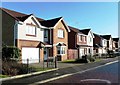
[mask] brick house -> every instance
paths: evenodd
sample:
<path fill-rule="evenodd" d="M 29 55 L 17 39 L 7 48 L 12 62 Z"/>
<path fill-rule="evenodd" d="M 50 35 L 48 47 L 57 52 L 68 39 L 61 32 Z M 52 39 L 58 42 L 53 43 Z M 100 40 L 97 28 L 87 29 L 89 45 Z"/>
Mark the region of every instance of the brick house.
<path fill-rule="evenodd" d="M 113 50 L 113 40 L 111 35 L 102 35 L 100 36 L 107 40 L 107 48 L 105 49 L 109 50 Z"/>
<path fill-rule="evenodd" d="M 89 29 L 81 30 L 80 30 L 76 28 L 69 26 L 69 27 L 71 31 L 71 32 L 68 33 L 68 43 L 69 41 L 68 45 L 69 51 L 68 49 L 69 54 L 68 55 L 68 59 L 82 58 L 82 56 L 90 54 L 93 54 L 93 44 L 92 46 L 93 42 L 93 37 L 94 37 L 91 31 L 89 30 L 91 29 L 87 30 Z M 91 39 L 92 45 L 89 41 L 88 43 L 89 39 L 90 37 Z M 90 35 L 89 33 L 90 31 Z"/>
<path fill-rule="evenodd" d="M 114 51 L 118 50 L 119 46 L 119 38 L 113 38 L 113 49 Z"/>
<path fill-rule="evenodd" d="M 70 30 L 66 24 L 63 18 L 64 17 L 60 17 L 56 18 L 48 20 L 40 21 L 41 25 L 46 27 L 44 30 L 44 40 L 45 44 L 44 53 L 44 58 L 45 60 L 49 58 L 47 57 L 58 57 L 56 58 L 60 61 L 66 60 L 67 58 L 68 42 L 68 32 L 70 32 Z"/>
<path fill-rule="evenodd" d="M 43 38 L 44 30 L 42 29 L 46 28 L 40 24 L 39 21 L 44 19 L 37 18 L 32 14 L 28 15 L 21 13 L 10 10 L 4 8 L 0 8 L 0 9 L 2 12 L 2 43 L 9 46 L 14 46 L 18 47 L 21 51 L 22 56 L 21 57 L 22 63 L 26 63 L 26 60 L 29 59 L 30 61 L 30 63 L 37 63 L 41 61 L 43 61 L 43 48 L 41 48 L 41 46 L 44 41 L 44 36 Z"/>
<path fill-rule="evenodd" d="M 94 54 L 103 54 L 107 53 L 107 48 L 106 50 L 107 46 L 107 40 L 102 37 L 99 35 L 94 33 L 93 45 L 94 47 Z"/>

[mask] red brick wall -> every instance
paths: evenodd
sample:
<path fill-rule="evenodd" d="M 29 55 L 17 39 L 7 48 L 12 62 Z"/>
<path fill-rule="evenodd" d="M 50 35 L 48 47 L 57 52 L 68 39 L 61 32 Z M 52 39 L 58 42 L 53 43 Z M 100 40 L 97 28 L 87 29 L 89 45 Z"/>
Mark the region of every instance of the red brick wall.
<path fill-rule="evenodd" d="M 78 57 L 78 50 L 76 49 L 68 49 L 68 54 L 67 59 L 77 59 Z"/>
<path fill-rule="evenodd" d="M 57 49 L 56 44 L 59 44 L 57 43 L 62 42 L 66 44 L 66 54 L 64 55 L 62 55 L 62 59 L 60 60 L 66 60 L 67 59 L 67 55 L 68 43 L 68 31 L 64 24 L 63 25 L 63 21 L 61 21 L 61 23 L 60 21 L 54 29 L 53 30 L 53 35 L 52 36 L 53 46 L 54 44 L 53 49 L 53 55 L 54 57 L 57 56 Z M 58 29 L 60 29 L 64 30 L 64 38 L 59 38 L 57 37 Z"/>
<path fill-rule="evenodd" d="M 16 39 L 17 45 L 16 46 L 21 50 L 22 50 L 22 47 L 33 47 L 37 48 L 37 47 L 40 42 L 39 41 L 35 41 L 25 40 Z M 40 48 L 40 61 L 43 61 L 44 54 L 43 50 L 44 51 L 43 47 L 41 50 Z M 21 51 L 21 52 L 22 52 L 23 51 Z M 22 56 L 21 57 L 22 59 Z"/>
<path fill-rule="evenodd" d="M 95 36 L 94 40 L 94 44 L 100 44 L 101 38 L 97 36 Z"/>
<path fill-rule="evenodd" d="M 71 30 L 68 34 L 68 49 L 75 49 L 76 47 L 76 33 Z"/>

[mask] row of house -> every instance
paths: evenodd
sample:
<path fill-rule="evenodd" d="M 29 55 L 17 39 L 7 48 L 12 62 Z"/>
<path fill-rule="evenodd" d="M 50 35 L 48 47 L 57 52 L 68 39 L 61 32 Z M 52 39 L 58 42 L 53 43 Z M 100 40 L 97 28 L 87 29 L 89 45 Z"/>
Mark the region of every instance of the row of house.
<path fill-rule="evenodd" d="M 21 58 L 23 63 L 25 63 L 27 58 L 28 59 L 30 60 L 30 63 L 36 63 L 46 60 L 50 57 L 57 57 L 57 59 L 61 61 L 69 59 L 82 58 L 83 55 L 91 54 L 92 55 L 96 53 L 106 53 L 106 51 L 107 49 L 112 50 L 116 50 L 118 47 L 118 43 L 119 39 L 117 38 L 112 38 L 112 36 L 110 35 L 99 35 L 92 32 L 91 29 L 85 29 L 81 30 L 77 28 L 72 27 L 67 25 L 63 18 L 64 17 L 60 17 L 48 20 L 45 20 L 37 17 L 33 14 L 25 14 L 11 10 L 4 8 L 0 8 L 2 15 L 2 43 L 9 46 L 14 46 L 18 47 L 21 51 Z"/>

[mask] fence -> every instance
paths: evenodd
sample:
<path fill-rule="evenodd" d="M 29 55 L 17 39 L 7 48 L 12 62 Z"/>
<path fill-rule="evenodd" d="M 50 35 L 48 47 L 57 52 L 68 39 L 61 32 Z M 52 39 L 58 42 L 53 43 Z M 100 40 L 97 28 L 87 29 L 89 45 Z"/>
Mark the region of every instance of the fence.
<path fill-rule="evenodd" d="M 32 63 L 38 60 L 34 59 L 35 60 L 26 59 L 22 60 L 24 59 L 20 60 L 21 59 L 12 59 L 6 60 L 8 59 L 2 60 L 2 69 L 0 69 L 2 72 L 2 74 L 9 75 L 17 75 L 29 73 L 33 72 L 40 71 L 48 69 L 55 68 L 57 67 L 57 63 L 56 58 L 49 58 L 45 61 L 40 62 Z"/>

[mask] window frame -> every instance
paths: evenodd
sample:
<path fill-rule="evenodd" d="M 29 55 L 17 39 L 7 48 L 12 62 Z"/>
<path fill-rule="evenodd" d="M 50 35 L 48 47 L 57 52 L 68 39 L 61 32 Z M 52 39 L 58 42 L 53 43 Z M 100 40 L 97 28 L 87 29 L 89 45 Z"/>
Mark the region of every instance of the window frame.
<path fill-rule="evenodd" d="M 64 38 L 64 30 L 62 29 L 58 29 L 57 36 L 59 38 Z"/>
<path fill-rule="evenodd" d="M 65 49 L 67 48 L 65 46 L 59 46 L 57 47 L 57 53 L 58 55 L 65 55 L 66 52 Z M 58 48 L 59 48 L 59 51 L 58 51 Z M 59 52 L 59 53 L 58 53 Z"/>
<path fill-rule="evenodd" d="M 37 31 L 35 30 L 37 30 L 36 26 L 30 25 L 26 25 L 26 29 L 25 30 L 26 36 L 32 36 L 36 37 Z M 33 31 L 33 29 L 34 29 L 34 30 Z M 34 33 L 33 34 L 33 32 L 34 32 Z"/>

